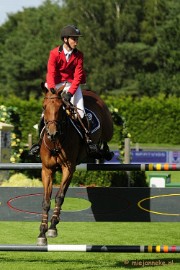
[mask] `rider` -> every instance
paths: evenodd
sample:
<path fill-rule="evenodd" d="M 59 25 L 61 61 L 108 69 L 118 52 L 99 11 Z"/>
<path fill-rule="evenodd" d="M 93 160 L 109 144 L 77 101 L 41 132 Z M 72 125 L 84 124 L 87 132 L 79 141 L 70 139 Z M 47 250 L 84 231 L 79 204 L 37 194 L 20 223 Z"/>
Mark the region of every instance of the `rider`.
<path fill-rule="evenodd" d="M 89 125 L 88 120 L 85 114 L 83 97 L 80 85 L 86 82 L 86 78 L 83 67 L 83 53 L 76 48 L 78 44 L 78 38 L 82 36 L 79 29 L 73 25 L 67 25 L 62 29 L 61 34 L 61 39 L 63 43 L 59 48 L 59 46 L 50 51 L 49 59 L 48 61 L 47 68 L 46 81 L 45 85 L 49 90 L 53 91 L 57 89 L 63 85 L 65 85 L 63 90 L 62 97 L 66 104 L 71 102 L 73 105 L 77 106 L 79 114 L 85 127 L 85 132 L 84 137 L 86 141 L 88 148 L 88 152 L 90 155 L 99 154 L 99 150 L 98 146 L 91 141 L 90 134 Z M 39 144 L 34 144 L 30 150 L 30 155 L 34 155 L 39 154 L 40 146 Z"/>

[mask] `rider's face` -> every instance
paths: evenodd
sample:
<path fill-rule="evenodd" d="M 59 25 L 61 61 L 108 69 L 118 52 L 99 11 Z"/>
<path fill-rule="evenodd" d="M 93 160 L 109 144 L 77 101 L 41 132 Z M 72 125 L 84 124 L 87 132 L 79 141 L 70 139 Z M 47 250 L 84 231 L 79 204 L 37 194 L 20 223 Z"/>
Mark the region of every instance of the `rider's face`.
<path fill-rule="evenodd" d="M 69 44 L 72 49 L 75 49 L 78 44 L 78 37 L 69 37 L 68 40 Z M 66 41 L 66 40 L 65 39 L 65 41 Z"/>
<path fill-rule="evenodd" d="M 72 49 L 76 48 L 76 47 L 78 43 L 78 37 L 69 37 L 69 42 L 70 46 Z"/>

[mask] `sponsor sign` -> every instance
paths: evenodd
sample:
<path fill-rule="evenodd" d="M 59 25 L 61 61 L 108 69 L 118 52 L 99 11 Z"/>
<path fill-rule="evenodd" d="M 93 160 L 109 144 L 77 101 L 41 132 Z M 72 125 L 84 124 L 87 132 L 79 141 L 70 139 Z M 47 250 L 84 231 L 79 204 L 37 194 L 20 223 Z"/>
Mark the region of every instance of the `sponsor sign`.
<path fill-rule="evenodd" d="M 168 163 L 172 164 L 173 163 L 175 164 L 180 163 L 180 151 L 147 151 L 139 150 L 141 151 L 131 150 L 131 163 L 137 164 L 154 163 Z M 114 151 L 114 156 L 112 160 L 107 162 L 107 161 L 104 163 L 120 163 L 120 154 L 118 150 Z"/>
<path fill-rule="evenodd" d="M 168 157 L 168 152 L 166 151 L 140 151 L 132 150 L 131 153 L 131 163 L 163 163 L 167 163 Z"/>

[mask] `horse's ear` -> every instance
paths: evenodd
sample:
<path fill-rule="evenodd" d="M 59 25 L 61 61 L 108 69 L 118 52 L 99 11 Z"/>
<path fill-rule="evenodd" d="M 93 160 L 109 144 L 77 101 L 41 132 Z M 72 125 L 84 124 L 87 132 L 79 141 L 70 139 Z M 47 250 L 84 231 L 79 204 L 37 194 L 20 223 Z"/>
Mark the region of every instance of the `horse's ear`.
<path fill-rule="evenodd" d="M 48 91 L 49 90 L 45 87 L 45 83 L 43 82 L 41 82 L 41 88 L 44 93 L 47 93 Z"/>

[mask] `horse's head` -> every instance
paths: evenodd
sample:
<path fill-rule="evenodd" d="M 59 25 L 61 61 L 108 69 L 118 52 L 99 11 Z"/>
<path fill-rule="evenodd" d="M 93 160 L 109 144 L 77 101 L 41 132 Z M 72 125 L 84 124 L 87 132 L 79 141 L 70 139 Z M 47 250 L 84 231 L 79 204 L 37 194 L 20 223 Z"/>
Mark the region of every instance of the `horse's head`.
<path fill-rule="evenodd" d="M 62 91 L 64 87 L 64 86 L 58 89 L 53 91 L 49 90 L 43 85 L 42 87 L 44 94 L 43 108 L 44 110 L 44 117 L 45 129 L 49 139 L 53 141 L 61 134 L 61 124 L 63 112 L 63 104 L 61 96 Z"/>

